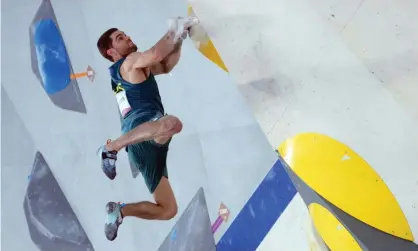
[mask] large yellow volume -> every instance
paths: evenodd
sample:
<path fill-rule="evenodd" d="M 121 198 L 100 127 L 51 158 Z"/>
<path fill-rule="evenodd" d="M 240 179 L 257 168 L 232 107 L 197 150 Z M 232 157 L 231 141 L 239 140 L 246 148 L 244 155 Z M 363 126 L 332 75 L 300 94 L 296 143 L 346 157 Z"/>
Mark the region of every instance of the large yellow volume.
<path fill-rule="evenodd" d="M 194 42 L 196 47 L 203 55 L 214 63 L 219 67 L 227 72 L 228 72 L 228 70 L 225 65 L 212 42 L 204 29 L 200 24 L 191 27 L 190 32 L 190 37 Z M 188 9 L 188 15 L 191 16 L 196 16 L 191 6 L 189 4 Z"/>
<path fill-rule="evenodd" d="M 410 241 L 414 240 L 411 230 L 406 218 L 392 193 L 381 178 L 365 160 L 346 145 L 325 135 L 314 133 L 303 133 L 287 140 L 279 146 L 278 150 L 280 154 L 293 171 L 301 179 L 312 189 L 331 203 L 350 215 L 363 222 L 384 232 Z"/>

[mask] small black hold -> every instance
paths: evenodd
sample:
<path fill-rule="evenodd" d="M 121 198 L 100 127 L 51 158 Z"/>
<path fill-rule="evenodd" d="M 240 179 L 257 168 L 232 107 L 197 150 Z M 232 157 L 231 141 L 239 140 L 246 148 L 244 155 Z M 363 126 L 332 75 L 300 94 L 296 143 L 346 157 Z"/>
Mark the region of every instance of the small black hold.
<path fill-rule="evenodd" d="M 333 14 L 330 15 L 334 18 L 335 18 L 335 15 Z"/>

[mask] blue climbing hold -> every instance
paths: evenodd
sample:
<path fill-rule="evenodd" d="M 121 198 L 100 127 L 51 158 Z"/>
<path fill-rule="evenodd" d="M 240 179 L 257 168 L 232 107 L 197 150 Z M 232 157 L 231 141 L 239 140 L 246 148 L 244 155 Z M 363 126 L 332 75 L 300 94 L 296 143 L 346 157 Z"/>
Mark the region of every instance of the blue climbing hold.
<path fill-rule="evenodd" d="M 54 94 L 63 90 L 69 85 L 70 81 L 71 68 L 67 52 L 64 41 L 58 28 L 52 19 L 42 19 L 34 24 L 34 40 L 36 51 L 39 72 L 42 79 L 45 91 L 49 94 Z"/>

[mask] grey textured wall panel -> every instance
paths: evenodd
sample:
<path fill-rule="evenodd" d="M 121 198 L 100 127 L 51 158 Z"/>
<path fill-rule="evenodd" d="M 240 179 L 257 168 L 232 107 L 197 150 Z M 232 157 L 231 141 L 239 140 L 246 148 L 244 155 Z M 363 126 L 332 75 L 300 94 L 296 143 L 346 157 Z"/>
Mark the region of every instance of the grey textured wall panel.
<path fill-rule="evenodd" d="M 24 202 L 25 213 L 31 237 L 33 241 L 41 251 L 94 251 L 94 250 L 84 230 L 72 209 L 46 161 L 40 152 L 37 152 L 34 162 L 33 167 Z"/>
<path fill-rule="evenodd" d="M 215 251 L 216 249 L 215 242 L 212 231 L 205 197 L 203 188 L 200 188 L 183 213 L 158 250 L 161 251 Z"/>

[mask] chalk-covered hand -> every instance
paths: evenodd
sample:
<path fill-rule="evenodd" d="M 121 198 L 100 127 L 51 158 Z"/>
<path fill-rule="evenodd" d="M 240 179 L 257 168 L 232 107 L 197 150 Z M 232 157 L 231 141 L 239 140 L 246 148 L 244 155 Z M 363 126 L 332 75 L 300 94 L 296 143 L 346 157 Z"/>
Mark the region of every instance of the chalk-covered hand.
<path fill-rule="evenodd" d="M 183 40 L 187 38 L 188 30 L 188 29 L 194 25 L 199 23 L 199 20 L 195 17 L 178 17 L 174 18 L 170 18 L 168 21 L 168 26 L 169 30 L 174 32 L 175 34 L 175 39 L 173 40 L 178 41 L 176 40 L 181 39 Z"/>
<path fill-rule="evenodd" d="M 184 24 L 183 22 L 183 25 L 184 29 L 187 30 L 194 25 L 198 24 L 199 23 L 199 19 L 197 17 L 191 16 L 189 16 L 183 19 Z"/>

